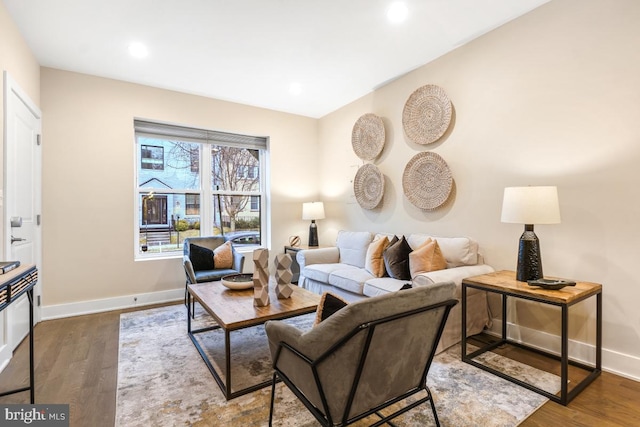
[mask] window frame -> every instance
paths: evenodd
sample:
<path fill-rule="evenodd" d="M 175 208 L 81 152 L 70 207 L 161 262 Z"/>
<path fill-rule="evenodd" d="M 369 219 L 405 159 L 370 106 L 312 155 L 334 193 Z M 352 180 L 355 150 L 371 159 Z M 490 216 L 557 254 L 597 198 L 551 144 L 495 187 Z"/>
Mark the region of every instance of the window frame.
<path fill-rule="evenodd" d="M 173 251 L 154 253 L 142 252 L 140 248 L 140 239 L 142 215 L 142 194 L 153 192 L 160 195 L 167 193 L 184 196 L 185 202 L 182 209 L 186 215 L 187 209 L 187 196 L 199 195 L 200 236 L 212 235 L 217 212 L 214 206 L 214 198 L 218 194 L 245 196 L 258 196 L 262 206 L 259 210 L 260 224 L 260 238 L 263 246 L 269 247 L 270 237 L 270 205 L 268 196 L 269 192 L 269 137 L 255 137 L 246 135 L 199 129 L 143 119 L 134 119 L 134 189 L 133 193 L 134 197 L 134 260 L 179 258 L 183 256 L 181 247 Z M 201 144 L 198 168 L 200 180 L 199 189 L 171 189 L 163 188 L 139 187 L 139 171 L 142 167 L 141 145 L 150 145 L 139 143 L 139 137 L 148 137 L 163 140 L 196 143 Z M 211 150 L 213 145 L 231 146 L 239 148 L 256 149 L 260 151 L 259 163 L 256 167 L 256 173 L 260 174 L 258 195 L 255 191 L 245 192 L 217 190 L 212 188 L 211 172 L 213 165 Z M 175 135 L 163 135 L 159 133 L 150 133 L 136 128 L 140 121 L 143 127 L 156 125 L 162 129 L 192 130 L 214 136 L 206 141 L 180 137 Z M 261 147 L 239 144 L 233 138 L 241 139 L 245 137 L 262 139 L 265 144 Z M 253 251 L 256 247 L 248 245 L 235 248 L 239 251 L 247 253 Z M 230 139 L 233 141 L 220 140 L 214 138 L 220 135 L 225 139 Z M 191 170 L 193 172 L 193 159 Z"/>

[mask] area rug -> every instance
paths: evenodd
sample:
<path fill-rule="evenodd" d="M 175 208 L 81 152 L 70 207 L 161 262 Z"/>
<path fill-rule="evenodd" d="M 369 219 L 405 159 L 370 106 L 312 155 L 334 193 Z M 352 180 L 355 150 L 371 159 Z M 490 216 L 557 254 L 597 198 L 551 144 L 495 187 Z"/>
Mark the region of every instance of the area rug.
<path fill-rule="evenodd" d="M 187 334 L 186 309 L 182 304 L 122 314 L 120 324 L 116 426 L 267 426 L 270 400 L 270 386 L 227 402 Z M 459 345 L 436 356 L 428 374 L 428 381 L 442 426 L 516 426 L 548 400 L 544 397 L 465 363 L 461 362 Z M 246 386 L 271 377 L 270 359 L 263 325 L 231 333 L 232 351 L 232 389 Z M 276 388 L 274 425 L 286 427 L 309 427 L 319 425 L 306 409 L 281 382 Z M 560 387 L 559 377 L 487 352 L 487 362 L 552 393 L 556 393 Z M 224 366 L 224 347 L 222 343 L 222 334 L 219 330 L 199 335 L 199 342 L 206 350 L 215 365 Z M 399 426 L 435 426 L 429 404 L 423 404 L 393 421 Z M 300 328 L 310 328 L 313 315 L 307 315 L 287 320 Z M 210 318 L 199 308 L 195 321 L 195 327 L 211 324 Z M 376 421 L 374 416 L 354 425 L 364 426 Z"/>

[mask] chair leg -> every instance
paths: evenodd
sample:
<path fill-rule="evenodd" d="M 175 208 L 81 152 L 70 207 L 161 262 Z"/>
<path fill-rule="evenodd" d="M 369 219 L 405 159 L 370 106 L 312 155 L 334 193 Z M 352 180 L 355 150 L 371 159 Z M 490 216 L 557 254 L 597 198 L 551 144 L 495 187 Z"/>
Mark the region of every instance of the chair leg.
<path fill-rule="evenodd" d="M 189 282 L 188 279 L 185 283 L 185 288 L 184 301 L 185 307 L 188 303 L 188 286 Z"/>
<path fill-rule="evenodd" d="M 188 303 L 188 288 L 189 282 L 188 279 L 185 283 L 185 290 L 184 303 L 186 307 Z M 191 308 L 192 319 L 195 319 L 195 297 L 192 301 L 192 310 Z"/>
<path fill-rule="evenodd" d="M 430 403 L 434 417 L 436 427 L 440 427 L 439 418 L 438 420 L 437 412 L 433 401 L 433 397 L 430 392 Z"/>
<path fill-rule="evenodd" d="M 275 396 L 276 378 L 276 372 L 274 372 L 272 380 L 271 401 L 270 405 L 269 420 L 269 427 L 272 427 L 272 422 L 274 407 Z"/>

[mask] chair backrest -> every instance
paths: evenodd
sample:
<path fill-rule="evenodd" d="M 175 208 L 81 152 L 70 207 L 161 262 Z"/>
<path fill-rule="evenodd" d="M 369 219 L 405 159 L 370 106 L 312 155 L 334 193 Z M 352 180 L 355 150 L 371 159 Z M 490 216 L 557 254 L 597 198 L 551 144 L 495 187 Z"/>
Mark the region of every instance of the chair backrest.
<path fill-rule="evenodd" d="M 204 237 L 192 237 L 184 239 L 183 250 L 183 255 L 190 256 L 190 244 L 192 244 L 203 247 L 213 250 L 225 243 L 226 239 L 222 236 L 208 236 Z"/>
<path fill-rule="evenodd" d="M 276 363 L 276 368 L 285 374 L 324 415 L 334 423 L 343 422 L 417 388 L 425 388 L 426 376 L 450 309 L 458 302 L 454 299 L 455 287 L 452 281 L 390 293 L 349 304 L 300 337 L 300 346 L 297 350 L 312 360 L 311 365 L 307 368 L 295 361 L 296 357 L 290 349 L 282 348 Z"/>

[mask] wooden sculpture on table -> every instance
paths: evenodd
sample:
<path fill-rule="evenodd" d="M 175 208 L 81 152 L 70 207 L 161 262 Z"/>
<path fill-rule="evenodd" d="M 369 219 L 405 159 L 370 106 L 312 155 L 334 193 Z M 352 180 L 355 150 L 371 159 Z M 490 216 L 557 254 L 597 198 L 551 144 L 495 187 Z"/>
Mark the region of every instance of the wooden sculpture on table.
<path fill-rule="evenodd" d="M 276 263 L 276 271 L 275 275 L 276 283 L 276 293 L 278 299 L 285 299 L 290 297 L 293 292 L 293 288 L 291 282 L 293 275 L 291 268 L 292 260 L 290 254 L 278 254 L 275 259 Z"/>
<path fill-rule="evenodd" d="M 269 288 L 268 286 L 269 282 L 268 259 L 268 249 L 261 249 L 263 248 L 254 250 L 253 254 L 254 268 L 253 278 L 254 288 L 254 306 L 261 307 L 268 306 L 270 302 L 269 297 Z"/>

